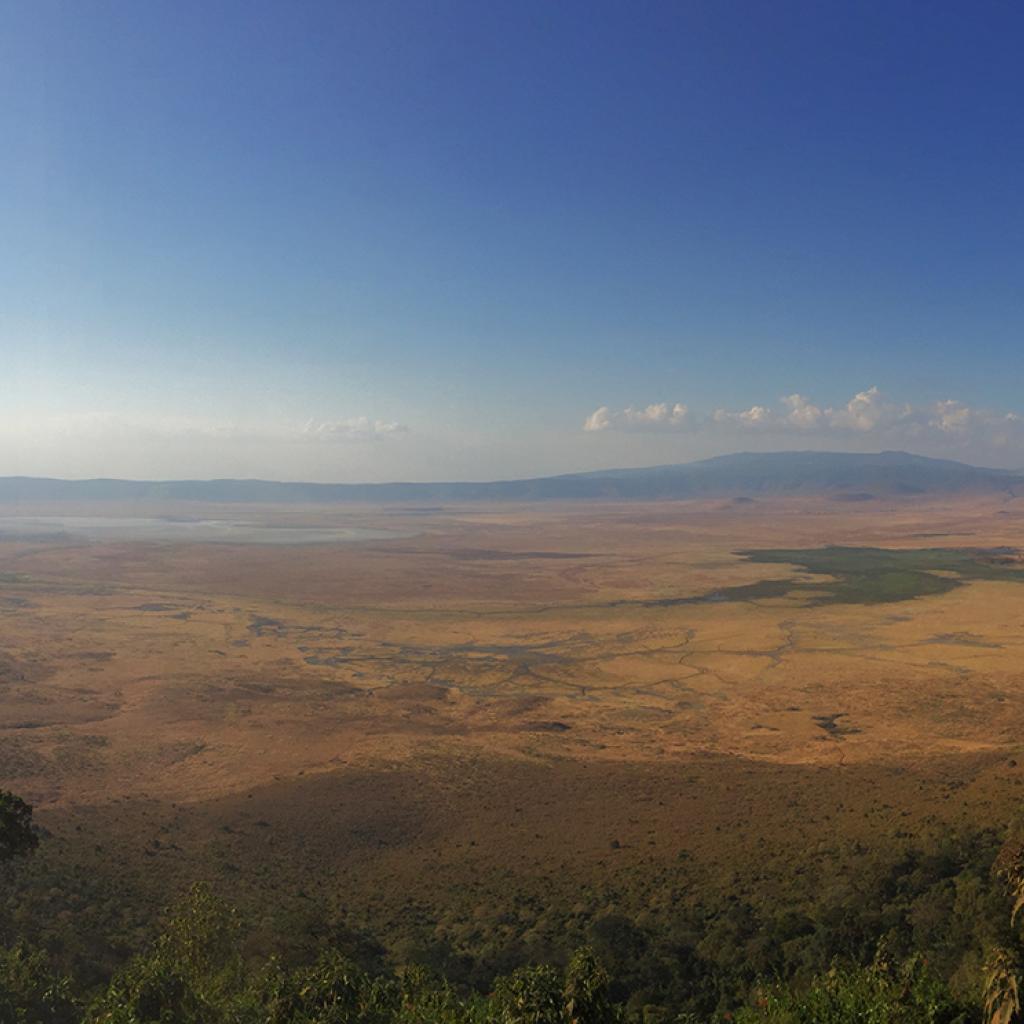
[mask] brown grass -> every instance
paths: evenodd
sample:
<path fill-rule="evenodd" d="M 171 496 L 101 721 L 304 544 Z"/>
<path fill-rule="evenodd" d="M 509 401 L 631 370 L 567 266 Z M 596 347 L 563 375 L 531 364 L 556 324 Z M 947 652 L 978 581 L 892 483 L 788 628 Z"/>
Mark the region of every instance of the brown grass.
<path fill-rule="evenodd" d="M 826 501 L 455 508 L 428 515 L 356 508 L 246 509 L 264 520 L 419 529 L 415 538 L 325 547 L 39 543 L 0 543 L 0 597 L 4 626 L 0 665 L 0 781 L 33 801 L 76 865 L 116 862 L 127 877 L 155 874 L 166 889 L 213 871 L 258 894 L 275 875 L 283 888 L 316 890 L 361 906 L 369 920 L 399 913 L 409 898 L 427 898 L 437 909 L 499 898 L 516 881 L 564 901 L 596 899 L 619 879 L 783 889 L 848 848 L 908 842 L 920 834 L 1007 819 L 1021 797 L 1024 586 L 978 581 L 941 596 L 891 604 L 814 606 L 794 598 L 657 607 L 628 603 L 687 596 L 796 573 L 738 559 L 736 549 L 842 544 L 892 546 L 1024 546 L 1024 514 L 988 498 L 977 502 L 840 504 Z"/>

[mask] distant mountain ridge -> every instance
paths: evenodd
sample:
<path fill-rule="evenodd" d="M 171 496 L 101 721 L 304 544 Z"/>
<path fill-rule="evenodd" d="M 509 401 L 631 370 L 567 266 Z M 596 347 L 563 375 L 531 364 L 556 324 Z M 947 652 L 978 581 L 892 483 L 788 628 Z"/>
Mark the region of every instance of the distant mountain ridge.
<path fill-rule="evenodd" d="M 983 493 L 1024 494 L 1024 472 L 976 467 L 959 462 L 892 451 L 869 454 L 802 451 L 732 454 L 684 464 L 576 473 L 528 479 L 484 482 L 333 484 L 224 479 L 216 480 L 144 481 L 109 479 L 78 480 L 26 477 L 0 477 L 0 502 L 181 500 L 214 502 L 271 503 L 510 501 L 581 499 L 650 499 L 729 498 L 824 494 L 850 500 L 934 494 Z"/>

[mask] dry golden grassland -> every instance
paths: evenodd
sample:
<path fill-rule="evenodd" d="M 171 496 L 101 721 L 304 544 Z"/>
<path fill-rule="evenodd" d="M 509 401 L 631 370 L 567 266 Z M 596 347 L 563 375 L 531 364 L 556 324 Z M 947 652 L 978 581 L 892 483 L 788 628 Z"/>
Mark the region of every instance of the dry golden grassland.
<path fill-rule="evenodd" d="M 334 892 L 372 917 L 415 897 L 439 908 L 530 880 L 549 898 L 570 900 L 581 887 L 665 872 L 738 884 L 783 885 L 845 844 L 911 841 L 918 833 L 1007 820 L 1020 799 L 1024 770 L 1016 765 L 1024 734 L 1024 592 L 1012 550 L 999 552 L 992 578 L 969 578 L 941 563 L 928 578 L 962 583 L 947 592 L 901 600 L 828 589 L 836 578 L 789 564 L 750 561 L 738 551 L 853 546 L 898 550 L 1024 548 L 1024 506 L 993 499 L 846 503 L 821 499 L 595 505 L 467 506 L 430 510 L 358 507 L 244 508 L 243 517 L 277 525 L 336 525 L 395 529 L 396 539 L 329 545 L 201 544 L 22 539 L 0 543 L 0 785 L 29 797 L 68 864 L 114 859 L 126 879 L 155 874 L 164 889 L 209 872 L 230 876 L 238 888 Z M 91 513 L 239 516 L 239 509 L 87 509 Z"/>

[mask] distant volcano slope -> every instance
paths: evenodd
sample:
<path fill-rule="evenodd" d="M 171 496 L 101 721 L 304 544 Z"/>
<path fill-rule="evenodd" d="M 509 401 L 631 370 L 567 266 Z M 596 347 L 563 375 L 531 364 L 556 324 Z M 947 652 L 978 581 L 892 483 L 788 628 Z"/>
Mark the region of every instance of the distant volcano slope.
<path fill-rule="evenodd" d="M 327 484 L 224 479 L 153 482 L 109 479 L 73 480 L 27 477 L 0 477 L 0 502 L 104 500 L 109 501 L 172 500 L 220 502 L 427 502 L 622 499 L 751 498 L 793 495 L 826 495 L 853 501 L 882 497 L 984 493 L 1024 494 L 1024 473 L 976 467 L 964 463 L 897 452 L 869 454 L 807 451 L 733 454 L 685 464 L 591 472 L 511 481 L 359 484 Z"/>

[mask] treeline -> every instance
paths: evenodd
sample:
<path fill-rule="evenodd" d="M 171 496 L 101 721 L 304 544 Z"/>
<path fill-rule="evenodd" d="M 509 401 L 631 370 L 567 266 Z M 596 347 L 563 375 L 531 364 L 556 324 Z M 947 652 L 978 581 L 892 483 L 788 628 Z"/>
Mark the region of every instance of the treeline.
<path fill-rule="evenodd" d="M 959 1002 L 919 957 L 898 966 L 883 950 L 868 967 L 837 967 L 798 992 L 780 984 L 755 986 L 748 1007 L 710 1017 L 651 1006 L 632 1012 L 615 998 L 615 984 L 591 948 L 577 950 L 563 969 L 550 965 L 523 967 L 497 980 L 487 993 L 457 990 L 449 981 L 416 966 L 377 975 L 360 968 L 336 949 L 323 950 L 312 964 L 286 968 L 276 957 L 252 964 L 242 955 L 241 928 L 236 913 L 199 885 L 173 915 L 158 942 L 119 971 L 104 990 L 88 999 L 75 992 L 69 979 L 53 974 L 44 955 L 16 947 L 0 953 L 0 1023 L 5 1024 L 623 1024 L 627 1021 L 664 1022 L 734 1021 L 738 1024 L 826 1024 L 855 1021 L 894 1024 L 963 1024 L 981 1019 L 980 1008 Z"/>

